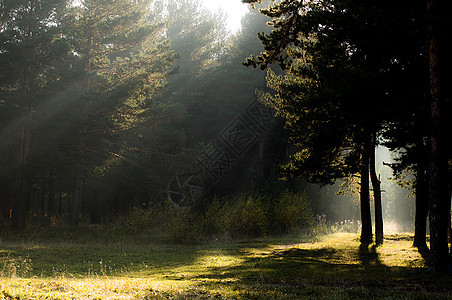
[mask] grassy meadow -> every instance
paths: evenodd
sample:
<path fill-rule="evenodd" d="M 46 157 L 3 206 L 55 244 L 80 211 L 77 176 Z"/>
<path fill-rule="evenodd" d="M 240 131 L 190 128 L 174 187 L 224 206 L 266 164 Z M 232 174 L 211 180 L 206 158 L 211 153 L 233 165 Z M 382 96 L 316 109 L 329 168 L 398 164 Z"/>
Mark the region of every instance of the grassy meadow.
<path fill-rule="evenodd" d="M 0 299 L 452 299 L 452 276 L 425 273 L 425 258 L 412 245 L 412 235 L 389 235 L 382 246 L 361 247 L 356 233 L 337 233 L 320 237 L 302 237 L 294 235 L 281 238 L 269 238 L 241 241 L 211 241 L 196 245 L 179 245 L 166 240 L 157 234 L 144 232 L 113 239 L 104 236 L 100 228 L 88 227 L 79 229 L 0 237 Z"/>

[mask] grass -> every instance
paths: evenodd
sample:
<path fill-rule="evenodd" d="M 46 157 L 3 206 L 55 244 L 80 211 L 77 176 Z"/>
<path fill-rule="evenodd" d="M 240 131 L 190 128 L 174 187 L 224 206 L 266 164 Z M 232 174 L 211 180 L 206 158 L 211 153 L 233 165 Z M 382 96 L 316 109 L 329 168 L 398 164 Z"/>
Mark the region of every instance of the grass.
<path fill-rule="evenodd" d="M 339 233 L 313 240 L 294 236 L 281 238 L 269 238 L 258 240 L 223 243 L 212 242 L 201 245 L 176 245 L 146 234 L 111 238 L 102 237 L 102 229 L 88 228 L 91 238 L 84 237 L 83 231 L 45 233 L 29 238 L 25 236 L 9 236 L 0 240 L 0 299 L 232 299 L 452 299 L 452 276 L 425 273 L 425 260 L 412 245 L 412 237 L 408 235 L 389 235 L 382 246 L 360 246 L 357 234 Z"/>

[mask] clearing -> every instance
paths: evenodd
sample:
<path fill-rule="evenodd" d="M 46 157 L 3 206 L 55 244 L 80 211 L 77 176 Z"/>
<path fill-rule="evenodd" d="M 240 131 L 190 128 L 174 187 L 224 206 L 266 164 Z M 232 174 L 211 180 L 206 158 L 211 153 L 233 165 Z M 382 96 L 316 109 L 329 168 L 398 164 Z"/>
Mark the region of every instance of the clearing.
<path fill-rule="evenodd" d="M 0 299 L 229 299 L 452 299 L 452 276 L 425 273 L 425 259 L 412 245 L 412 236 L 406 234 L 387 236 L 382 246 L 369 245 L 360 247 L 357 234 L 337 233 L 319 238 L 286 237 L 224 243 L 212 242 L 199 245 L 178 245 L 160 240 L 152 241 L 144 235 L 137 237 L 135 242 L 129 237 L 121 241 L 70 239 L 51 240 L 8 238 L 0 240 Z"/>

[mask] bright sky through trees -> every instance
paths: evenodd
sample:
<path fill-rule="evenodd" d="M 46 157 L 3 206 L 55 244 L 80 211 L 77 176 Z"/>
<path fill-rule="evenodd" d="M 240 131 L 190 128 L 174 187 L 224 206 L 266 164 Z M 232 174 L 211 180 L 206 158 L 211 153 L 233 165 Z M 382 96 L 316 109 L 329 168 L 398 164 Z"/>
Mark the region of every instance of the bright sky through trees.
<path fill-rule="evenodd" d="M 241 23 L 241 19 L 246 13 L 248 9 L 248 4 L 241 3 L 241 0 L 203 0 L 205 7 L 213 11 L 223 10 L 228 16 L 228 29 L 234 32 L 239 31 Z"/>

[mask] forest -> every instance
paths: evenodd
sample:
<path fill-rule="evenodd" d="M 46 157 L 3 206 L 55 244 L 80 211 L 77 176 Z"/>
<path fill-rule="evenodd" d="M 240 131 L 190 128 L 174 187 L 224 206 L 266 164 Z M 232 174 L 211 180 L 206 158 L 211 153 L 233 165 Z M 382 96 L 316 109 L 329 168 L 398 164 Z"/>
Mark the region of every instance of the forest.
<path fill-rule="evenodd" d="M 451 54 L 452 3 L 442 0 L 356 1 L 352 0 L 240 0 L 247 10 L 237 31 L 228 30 L 226 11 L 209 11 L 200 0 L 0 0 L 0 299 L 298 299 L 413 298 L 445 299 L 452 296 L 452 237 L 451 214 L 452 186 L 452 99 Z"/>

